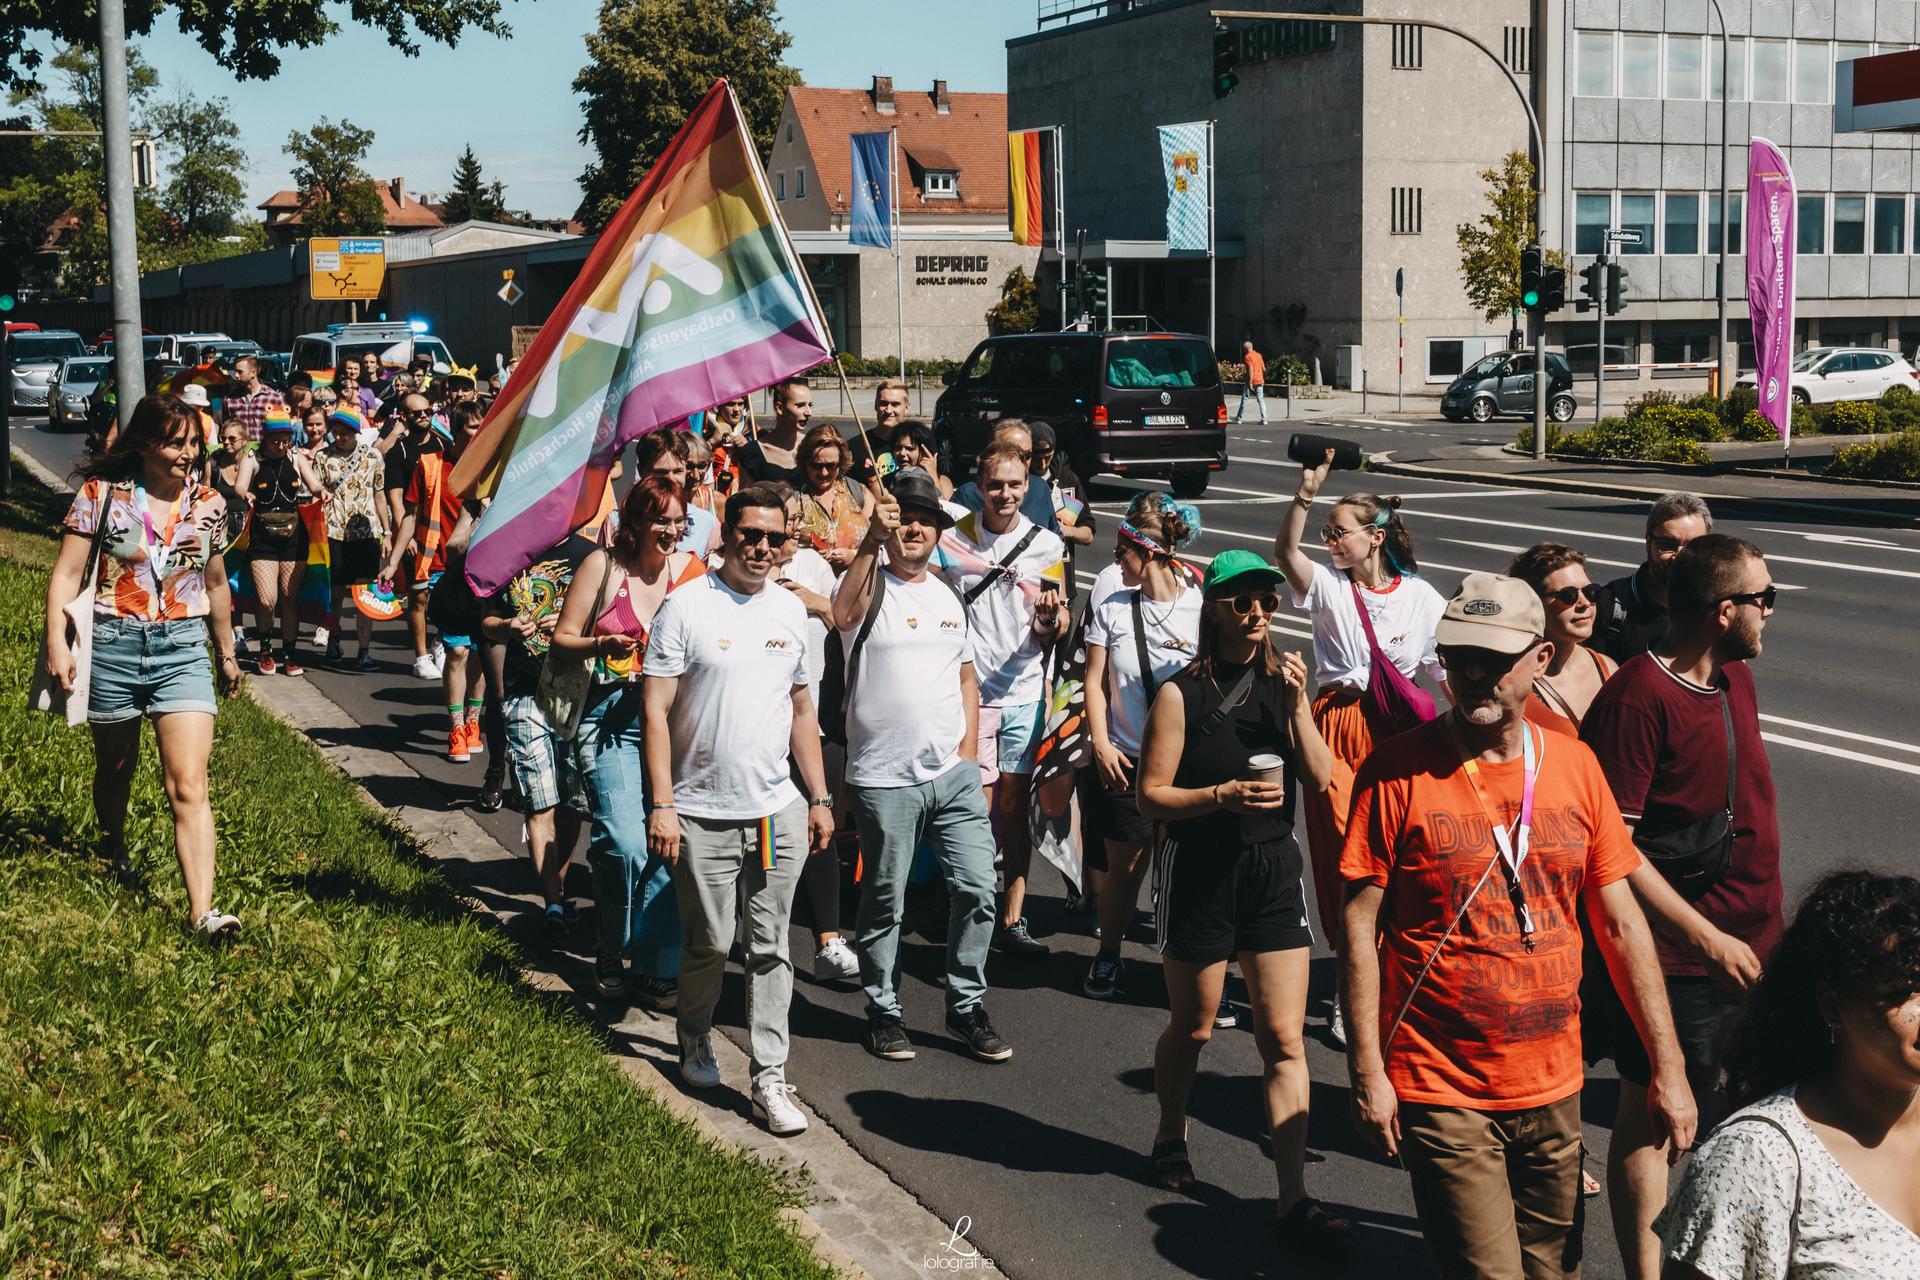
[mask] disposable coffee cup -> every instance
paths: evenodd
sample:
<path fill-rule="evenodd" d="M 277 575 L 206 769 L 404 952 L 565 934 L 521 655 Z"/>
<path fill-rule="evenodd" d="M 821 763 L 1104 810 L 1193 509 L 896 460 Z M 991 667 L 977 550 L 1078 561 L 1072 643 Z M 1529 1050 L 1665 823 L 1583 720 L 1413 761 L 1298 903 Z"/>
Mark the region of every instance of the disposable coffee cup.
<path fill-rule="evenodd" d="M 1362 464 L 1362 452 L 1359 444 L 1355 441 L 1302 433 L 1296 433 L 1290 438 L 1287 457 L 1303 466 L 1316 467 L 1326 460 L 1326 451 L 1330 449 L 1335 452 L 1331 465 L 1334 470 L 1359 470 Z"/>
<path fill-rule="evenodd" d="M 1272 754 L 1259 754 L 1251 757 L 1248 762 L 1249 779 L 1255 781 L 1278 784 L 1285 783 L 1285 762 L 1282 757 Z"/>

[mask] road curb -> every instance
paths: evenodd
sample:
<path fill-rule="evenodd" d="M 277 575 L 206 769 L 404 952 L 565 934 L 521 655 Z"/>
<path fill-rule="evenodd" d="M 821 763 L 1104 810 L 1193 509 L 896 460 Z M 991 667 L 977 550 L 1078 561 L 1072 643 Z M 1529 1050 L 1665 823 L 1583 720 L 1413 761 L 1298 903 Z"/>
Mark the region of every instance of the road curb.
<path fill-rule="evenodd" d="M 1393 461 L 1386 455 L 1374 455 L 1367 468 L 1376 473 L 1422 479 L 1651 501 L 1673 490 L 1674 486 L 1651 487 L 1610 484 L 1594 480 L 1478 471 Z M 1824 511 L 1854 517 L 1870 517 L 1892 526 L 1920 528 L 1920 517 L 1873 509 L 1857 509 L 1826 502 L 1709 491 L 1689 486 L 1687 490 L 1711 501 L 1789 512 Z M 1688 477 L 1676 474 L 1677 481 Z"/>

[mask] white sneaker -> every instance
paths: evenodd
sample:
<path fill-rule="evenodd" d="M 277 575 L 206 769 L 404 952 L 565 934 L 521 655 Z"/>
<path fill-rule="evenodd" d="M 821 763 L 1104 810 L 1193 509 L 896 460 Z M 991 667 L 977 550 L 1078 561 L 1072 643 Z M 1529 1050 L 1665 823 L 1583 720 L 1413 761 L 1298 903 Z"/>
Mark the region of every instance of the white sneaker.
<path fill-rule="evenodd" d="M 430 640 L 429 654 L 437 670 L 443 669 L 445 660 L 445 647 L 442 639 L 437 635 Z"/>
<path fill-rule="evenodd" d="M 221 942 L 230 940 L 240 933 L 241 923 L 238 918 L 215 909 L 209 909 L 193 922 L 193 928 L 204 936 L 208 942 Z"/>
<path fill-rule="evenodd" d="M 415 659 L 412 665 L 412 672 L 415 677 L 424 680 L 440 680 L 442 673 L 431 654 L 421 656 Z"/>
<path fill-rule="evenodd" d="M 691 1034 L 679 1030 L 678 1037 L 681 1053 L 679 1073 L 684 1083 L 691 1088 L 704 1089 L 715 1087 L 720 1083 L 720 1075 L 711 1044 L 710 1033 Z"/>
<path fill-rule="evenodd" d="M 809 1121 L 793 1100 L 790 1087 L 781 1074 L 770 1074 L 761 1081 L 754 1084 L 751 1091 L 753 1112 L 756 1118 L 765 1122 L 769 1131 L 776 1136 L 790 1136 L 806 1131 Z"/>
<path fill-rule="evenodd" d="M 1328 1022 L 1329 1035 L 1335 1045 L 1343 1049 L 1347 1048 L 1348 1042 L 1344 1020 L 1343 1007 L 1337 990 L 1333 996 Z"/>
<path fill-rule="evenodd" d="M 858 980 L 860 973 L 858 957 L 842 936 L 835 936 L 817 951 L 814 961 L 814 976 L 817 981 L 825 982 Z"/>

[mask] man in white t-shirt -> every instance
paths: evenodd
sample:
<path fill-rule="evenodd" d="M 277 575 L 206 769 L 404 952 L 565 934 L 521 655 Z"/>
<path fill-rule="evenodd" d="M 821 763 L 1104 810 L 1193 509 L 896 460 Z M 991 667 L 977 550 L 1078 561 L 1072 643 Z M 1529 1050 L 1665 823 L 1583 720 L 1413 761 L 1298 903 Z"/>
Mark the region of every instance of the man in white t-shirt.
<path fill-rule="evenodd" d="M 826 792 L 816 712 L 807 686 L 806 610 L 791 593 L 767 586 L 776 551 L 790 537 L 779 494 L 755 485 L 733 495 L 727 502 L 721 568 L 669 595 L 654 618 L 644 667 L 649 851 L 673 869 L 684 934 L 677 1019 L 681 1077 L 693 1088 L 708 1088 L 720 1082 L 709 1034 L 729 948 L 736 936 L 736 902 L 743 903 L 753 1109 L 775 1135 L 798 1133 L 808 1127 L 784 1077 L 793 973 L 787 942 L 794 893 L 807 857 L 827 848 L 833 834 L 832 803 Z M 809 794 L 802 798 L 790 777 L 789 756 Z"/>
<path fill-rule="evenodd" d="M 847 654 L 847 781 L 863 838 L 865 880 L 856 928 L 862 983 L 868 1000 L 866 1048 L 884 1060 L 911 1060 L 915 1051 L 903 1028 L 898 996 L 900 919 L 914 854 L 923 839 L 930 843 L 944 870 L 951 903 L 947 939 L 946 1024 L 980 1061 L 1003 1062 L 1013 1054 L 992 1026 L 984 1006 L 985 970 L 994 924 L 994 843 L 977 769 L 978 695 L 966 609 L 950 585 L 928 571 L 941 531 L 952 526 L 932 477 L 916 467 L 896 473 L 891 494 L 876 487 L 876 509 L 868 531 L 834 598 L 834 614 Z"/>
<path fill-rule="evenodd" d="M 984 505 L 943 535 L 947 576 L 967 608 L 980 695 L 978 763 L 989 809 L 997 821 L 1007 891 L 994 946 L 1006 954 L 1043 957 L 1049 948 L 1031 937 L 1023 912 L 1031 848 L 1027 814 L 1035 750 L 1044 728 L 1047 695 L 1045 673 L 1047 652 L 1063 637 L 1069 621 L 1063 598 L 1064 542 L 1020 513 L 1028 485 L 1028 460 L 1014 443 L 996 439 L 978 457 L 977 483 Z"/>

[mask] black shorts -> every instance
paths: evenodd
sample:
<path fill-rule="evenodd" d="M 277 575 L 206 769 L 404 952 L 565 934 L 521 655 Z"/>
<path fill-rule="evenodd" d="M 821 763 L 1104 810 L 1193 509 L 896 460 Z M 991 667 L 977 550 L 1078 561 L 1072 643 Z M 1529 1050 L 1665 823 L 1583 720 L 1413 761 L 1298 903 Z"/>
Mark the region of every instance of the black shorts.
<path fill-rule="evenodd" d="M 1709 978 L 1697 976 L 1669 976 L 1665 980 L 1673 1021 L 1699 1111 L 1702 1133 L 1726 1116 L 1726 1092 L 1721 1076 L 1727 1037 L 1741 1005 L 1738 999 L 1725 992 Z M 1612 1053 L 1620 1078 L 1643 1087 L 1650 1083 L 1652 1072 L 1646 1049 L 1622 1006 L 1615 1002 L 1618 1021 L 1612 1032 Z"/>
<path fill-rule="evenodd" d="M 1203 965 L 1228 959 L 1242 952 L 1282 951 L 1309 947 L 1312 941 L 1303 882 L 1303 857 L 1292 836 L 1235 853 L 1219 849 L 1180 848 L 1170 840 L 1170 863 L 1164 863 L 1155 879 L 1159 897 L 1155 913 L 1164 930 L 1164 953 L 1178 960 Z"/>
<path fill-rule="evenodd" d="M 1093 776 L 1093 785 L 1085 795 L 1091 802 L 1094 829 L 1098 831 L 1102 840 L 1126 844 L 1150 844 L 1155 823 L 1140 814 L 1134 790 L 1113 792 L 1106 789 L 1095 767 L 1085 771 Z"/>
<path fill-rule="evenodd" d="M 329 538 L 330 581 L 336 586 L 362 585 L 373 582 L 378 578 L 381 567 L 380 543 L 373 539 L 340 540 Z"/>
<path fill-rule="evenodd" d="M 304 525 L 296 525 L 292 533 L 278 538 L 268 533 L 260 520 L 256 519 L 252 522 L 247 553 L 252 562 L 274 561 L 279 562 L 297 561 L 304 564 L 308 556 L 307 534 Z"/>

